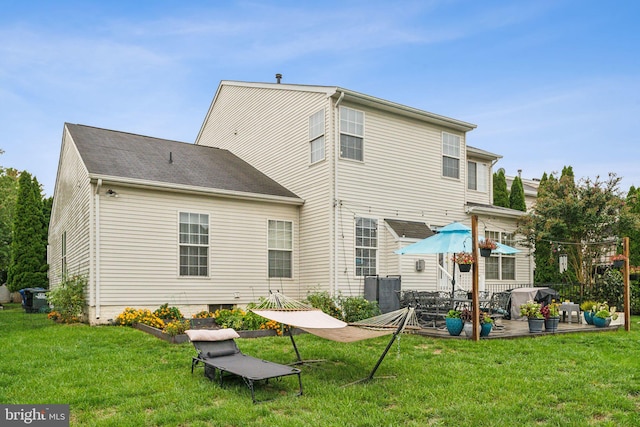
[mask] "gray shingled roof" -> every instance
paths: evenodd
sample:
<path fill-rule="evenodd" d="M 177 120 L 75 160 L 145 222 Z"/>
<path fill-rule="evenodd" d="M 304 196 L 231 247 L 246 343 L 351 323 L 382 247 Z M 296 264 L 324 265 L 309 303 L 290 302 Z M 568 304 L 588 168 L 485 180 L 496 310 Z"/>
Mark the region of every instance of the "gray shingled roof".
<path fill-rule="evenodd" d="M 90 174 L 190 186 L 275 196 L 297 198 L 295 194 L 227 150 L 174 141 L 80 125 L 67 123 L 66 126 Z"/>
<path fill-rule="evenodd" d="M 399 237 L 413 238 L 418 239 L 423 239 L 431 236 L 435 234 L 424 222 L 406 221 L 402 220 L 390 219 L 384 219 L 395 232 Z"/>

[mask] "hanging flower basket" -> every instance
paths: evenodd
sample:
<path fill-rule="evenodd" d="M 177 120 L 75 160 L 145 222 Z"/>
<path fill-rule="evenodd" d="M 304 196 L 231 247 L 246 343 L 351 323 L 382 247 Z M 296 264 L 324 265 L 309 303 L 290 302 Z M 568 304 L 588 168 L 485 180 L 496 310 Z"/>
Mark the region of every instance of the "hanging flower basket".
<path fill-rule="evenodd" d="M 490 257 L 492 252 L 492 249 L 488 248 L 480 248 L 480 255 L 483 257 Z"/>
<path fill-rule="evenodd" d="M 497 243 L 491 239 L 485 238 L 485 239 L 478 242 L 478 246 L 480 250 L 480 253 L 482 257 L 490 257 L 492 250 L 498 249 L 497 248 Z"/>
<path fill-rule="evenodd" d="M 459 271 L 462 272 L 470 272 L 472 264 L 459 264 Z"/>
<path fill-rule="evenodd" d="M 613 263 L 614 268 L 619 269 L 623 268 L 625 263 L 626 258 L 627 259 L 625 255 L 621 254 L 618 254 L 611 257 L 611 260 Z"/>

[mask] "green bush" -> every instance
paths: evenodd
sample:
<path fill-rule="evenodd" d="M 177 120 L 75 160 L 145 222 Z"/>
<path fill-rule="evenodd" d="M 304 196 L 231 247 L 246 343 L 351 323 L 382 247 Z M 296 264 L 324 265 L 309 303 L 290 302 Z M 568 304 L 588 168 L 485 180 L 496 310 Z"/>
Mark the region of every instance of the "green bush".
<path fill-rule="evenodd" d="M 169 307 L 167 302 L 153 312 L 158 317 L 166 321 L 179 320 L 183 318 L 181 311 L 176 307 Z"/>
<path fill-rule="evenodd" d="M 312 307 L 317 308 L 321 310 L 325 313 L 333 317 L 341 320 L 343 319 L 342 312 L 338 306 L 333 298 L 326 292 L 319 292 L 309 293 L 306 298 L 306 300 Z"/>
<path fill-rule="evenodd" d="M 363 297 L 355 297 L 340 298 L 340 303 L 343 314 L 343 320 L 346 322 L 354 322 L 376 316 L 381 313 L 377 302 L 372 302 L 367 300 Z"/>
<path fill-rule="evenodd" d="M 49 302 L 58 315 L 58 320 L 68 323 L 72 321 L 78 321 L 83 311 L 85 303 L 84 289 L 87 284 L 86 277 L 79 275 L 75 275 L 68 277 L 64 277 L 62 281 L 53 289 L 47 292 L 47 297 Z"/>

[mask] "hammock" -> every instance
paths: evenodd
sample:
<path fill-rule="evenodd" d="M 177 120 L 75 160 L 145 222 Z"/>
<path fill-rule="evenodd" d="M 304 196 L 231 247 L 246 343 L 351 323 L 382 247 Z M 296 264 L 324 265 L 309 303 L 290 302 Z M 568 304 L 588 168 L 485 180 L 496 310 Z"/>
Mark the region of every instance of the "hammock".
<path fill-rule="evenodd" d="M 334 341 L 346 343 L 392 334 L 393 336 L 370 375 L 364 381 L 372 379 L 376 371 L 399 333 L 407 329 L 420 329 L 418 320 L 412 307 L 402 309 L 349 324 L 335 318 L 315 308 L 276 292 L 270 294 L 269 298 L 264 301 L 257 307 L 249 310 L 261 316 L 289 326 L 293 326 L 320 337 Z M 299 353 L 290 328 L 289 335 L 298 358 L 298 363 L 303 363 Z"/>

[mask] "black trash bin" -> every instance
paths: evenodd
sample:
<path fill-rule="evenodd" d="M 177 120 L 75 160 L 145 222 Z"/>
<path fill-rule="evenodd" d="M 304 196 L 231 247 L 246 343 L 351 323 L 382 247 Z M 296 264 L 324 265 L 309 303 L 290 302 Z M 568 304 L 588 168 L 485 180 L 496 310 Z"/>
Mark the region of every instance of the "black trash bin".
<path fill-rule="evenodd" d="M 18 291 L 22 297 L 22 305 L 27 313 L 34 313 L 43 312 L 47 311 L 48 307 L 46 292 L 47 290 L 43 288 L 25 288 Z"/>

